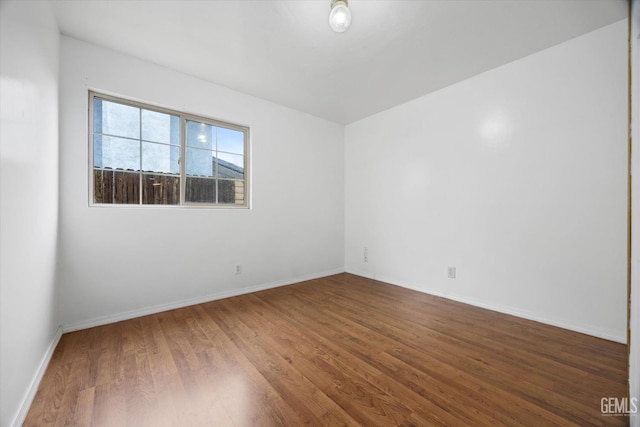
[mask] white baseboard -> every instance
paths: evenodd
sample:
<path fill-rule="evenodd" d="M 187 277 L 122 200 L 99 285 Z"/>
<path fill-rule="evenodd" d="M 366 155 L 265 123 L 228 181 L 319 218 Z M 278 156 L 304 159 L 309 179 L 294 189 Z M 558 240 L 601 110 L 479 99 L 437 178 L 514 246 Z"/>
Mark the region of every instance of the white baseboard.
<path fill-rule="evenodd" d="M 393 278 L 378 276 L 370 272 L 359 271 L 355 270 L 346 270 L 347 273 L 369 278 L 427 294 L 436 296 L 490 310 L 557 327 L 623 344 L 627 344 L 627 335 L 615 331 L 602 329 L 591 326 L 579 325 L 559 319 L 552 319 L 543 315 L 522 310 L 511 307 L 497 305 L 467 297 L 441 293 L 425 289 Z"/>
<path fill-rule="evenodd" d="M 59 326 L 41 361 L 35 374 L 20 403 L 18 412 L 16 414 L 13 420 L 9 425 L 15 427 L 22 426 L 35 397 L 40 383 L 48 366 L 54 352 L 59 342 L 63 332 L 62 326 Z"/>
<path fill-rule="evenodd" d="M 217 300 L 264 290 L 320 278 L 337 274 L 344 273 L 344 269 L 340 268 L 309 275 L 302 276 L 280 281 L 276 281 L 239 289 L 229 290 L 194 298 L 163 304 L 156 305 L 139 309 L 109 315 L 74 323 L 66 324 L 62 326 L 64 333 L 91 328 L 144 316 L 161 312 Z"/>

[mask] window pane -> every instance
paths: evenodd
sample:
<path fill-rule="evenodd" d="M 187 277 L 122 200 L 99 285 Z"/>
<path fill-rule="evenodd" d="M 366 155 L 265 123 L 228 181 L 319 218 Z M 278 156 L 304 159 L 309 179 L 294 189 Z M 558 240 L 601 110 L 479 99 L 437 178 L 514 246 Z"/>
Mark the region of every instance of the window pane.
<path fill-rule="evenodd" d="M 142 204 L 176 205 L 180 203 L 180 178 L 177 174 L 176 176 L 165 175 L 143 174 L 143 196 Z"/>
<path fill-rule="evenodd" d="M 140 109 L 135 107 L 120 104 L 104 100 L 95 99 L 94 108 L 94 132 L 123 137 L 136 138 L 140 138 Z M 96 123 L 98 123 L 98 127 L 95 127 Z"/>
<path fill-rule="evenodd" d="M 94 135 L 94 166 L 99 167 L 115 169 L 132 170 L 140 170 L 140 156 L 139 141 L 107 136 Z M 100 159 L 99 163 L 96 159 Z"/>
<path fill-rule="evenodd" d="M 102 99 L 94 98 L 93 111 L 93 133 L 103 133 L 102 126 L 102 107 L 103 103 Z"/>
<path fill-rule="evenodd" d="M 216 180 L 211 178 L 187 177 L 186 179 L 185 198 L 186 202 L 197 203 L 215 203 L 216 199 Z"/>
<path fill-rule="evenodd" d="M 113 203 L 112 187 L 113 177 L 113 171 L 109 170 L 93 169 L 94 197 L 94 203 Z"/>
<path fill-rule="evenodd" d="M 226 128 L 218 127 L 217 130 L 217 150 L 232 153 L 240 154 L 244 154 L 244 133 L 240 131 L 235 130 Z"/>
<path fill-rule="evenodd" d="M 179 145 L 179 117 L 163 113 L 143 109 L 141 112 L 142 128 L 142 139 L 144 140 L 169 144 Z"/>
<path fill-rule="evenodd" d="M 244 157 L 240 155 L 229 154 L 225 153 L 218 153 L 217 162 L 217 166 L 218 178 L 244 179 Z"/>
<path fill-rule="evenodd" d="M 208 150 L 195 149 L 191 148 L 187 148 L 186 157 L 186 171 L 187 175 L 196 176 L 202 176 L 213 177 L 213 152 Z"/>
<path fill-rule="evenodd" d="M 215 127 L 204 123 L 192 121 L 187 121 L 186 136 L 186 142 L 188 146 L 202 148 L 210 150 L 215 150 Z"/>
<path fill-rule="evenodd" d="M 93 165 L 94 167 L 101 168 L 103 167 L 102 154 L 102 135 L 97 134 L 95 135 L 94 136 L 94 145 L 93 154 L 94 158 Z"/>
<path fill-rule="evenodd" d="M 142 170 L 148 172 L 158 172 L 176 174 L 180 173 L 179 159 L 180 157 L 180 147 L 146 142 L 142 142 Z"/>
<path fill-rule="evenodd" d="M 218 202 L 226 204 L 243 204 L 245 199 L 244 198 L 244 181 L 222 180 L 218 180 Z"/>

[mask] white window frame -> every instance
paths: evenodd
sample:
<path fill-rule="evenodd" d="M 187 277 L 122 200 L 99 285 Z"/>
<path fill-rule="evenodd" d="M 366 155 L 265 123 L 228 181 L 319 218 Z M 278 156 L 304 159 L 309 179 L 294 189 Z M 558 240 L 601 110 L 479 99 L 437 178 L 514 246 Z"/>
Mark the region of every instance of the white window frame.
<path fill-rule="evenodd" d="M 250 209 L 250 202 L 251 198 L 250 187 L 250 128 L 251 127 L 176 110 L 166 108 L 118 96 L 109 95 L 101 92 L 90 90 L 88 100 L 89 107 L 88 112 L 89 120 L 88 133 L 89 157 L 88 161 L 89 183 L 89 206 L 94 207 L 143 208 L 203 208 L 226 209 Z M 178 116 L 180 125 L 179 133 L 180 151 L 180 170 L 179 174 L 180 184 L 180 197 L 179 204 L 142 204 L 143 190 L 142 185 L 139 186 L 139 203 L 96 203 L 94 191 L 94 102 L 95 98 L 156 112 Z M 244 204 L 191 202 L 185 201 L 187 177 L 185 157 L 186 159 L 186 127 L 187 121 L 194 121 L 217 127 L 231 129 L 242 132 L 244 136 L 244 152 L 243 156 L 244 164 Z M 218 196 L 218 181 L 222 179 L 215 176 L 216 186 L 216 199 Z M 145 172 L 140 169 L 141 180 Z M 159 176 L 163 173 L 154 173 Z"/>

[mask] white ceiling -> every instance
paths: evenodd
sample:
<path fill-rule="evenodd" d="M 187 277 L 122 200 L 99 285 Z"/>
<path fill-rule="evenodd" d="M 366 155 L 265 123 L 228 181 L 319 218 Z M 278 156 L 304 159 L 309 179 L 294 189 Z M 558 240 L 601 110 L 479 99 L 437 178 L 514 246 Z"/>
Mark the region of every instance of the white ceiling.
<path fill-rule="evenodd" d="M 387 0 L 349 0 L 353 18 L 351 28 L 343 34 L 333 33 L 328 26 L 329 0 L 253 1 L 191 1 L 149 0 L 105 1 L 52 0 L 54 10 L 63 34 L 117 50 L 249 94 L 337 122 L 347 124 L 627 17 L 628 5 L 627 0 Z"/>

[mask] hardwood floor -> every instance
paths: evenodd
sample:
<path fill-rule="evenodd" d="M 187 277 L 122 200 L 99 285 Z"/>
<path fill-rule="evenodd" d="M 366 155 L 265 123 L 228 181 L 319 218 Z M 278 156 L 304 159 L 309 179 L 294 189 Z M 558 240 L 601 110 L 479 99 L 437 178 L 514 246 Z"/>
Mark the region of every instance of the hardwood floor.
<path fill-rule="evenodd" d="M 25 426 L 67 425 L 90 426 L 235 426 L 364 425 L 368 426 L 495 425 L 625 425 L 629 418 L 601 416 L 601 397 L 626 397 L 626 346 L 347 274 L 316 280 L 171 311 L 63 335 L 27 417 Z"/>

